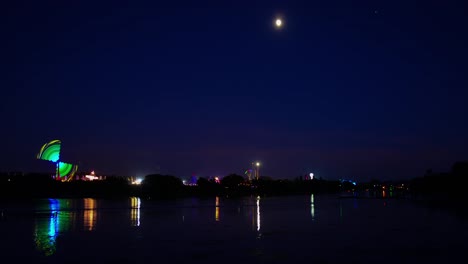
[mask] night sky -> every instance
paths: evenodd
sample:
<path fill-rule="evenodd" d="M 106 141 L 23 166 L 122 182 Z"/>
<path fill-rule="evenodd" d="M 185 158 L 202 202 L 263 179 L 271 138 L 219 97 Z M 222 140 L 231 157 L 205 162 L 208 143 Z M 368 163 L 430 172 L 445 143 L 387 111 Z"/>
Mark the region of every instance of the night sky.
<path fill-rule="evenodd" d="M 311 172 L 325 179 L 351 178 L 360 181 L 372 179 L 407 179 L 423 175 L 427 169 L 447 172 L 455 161 L 468 159 L 467 85 L 468 9 L 461 1 L 234 1 L 110 1 L 12 1 L 0 5 L 1 44 L 0 115 L 3 150 L 0 154 L 0 171 L 53 171 L 53 166 L 34 157 L 43 144 L 54 139 L 62 140 L 62 161 L 80 164 L 80 170 L 96 170 L 97 174 L 142 175 L 157 172 L 187 178 L 193 174 L 206 177 L 234 173 L 242 174 L 252 161 L 261 161 L 261 174 L 277 178 L 293 178 Z M 277 16 L 284 18 L 284 27 L 278 31 L 273 25 Z"/>

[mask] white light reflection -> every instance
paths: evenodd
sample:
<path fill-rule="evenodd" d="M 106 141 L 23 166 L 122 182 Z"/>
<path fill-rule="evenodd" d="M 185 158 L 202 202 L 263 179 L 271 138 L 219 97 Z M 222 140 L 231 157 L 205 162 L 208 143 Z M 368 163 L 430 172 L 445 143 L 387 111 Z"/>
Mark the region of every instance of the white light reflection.
<path fill-rule="evenodd" d="M 311 194 L 311 213 L 312 219 L 314 222 L 315 218 L 315 209 L 314 198 L 314 194 Z"/>
<path fill-rule="evenodd" d="M 131 220 L 131 226 L 140 226 L 140 215 L 141 199 L 138 197 L 132 197 L 130 198 L 131 202 L 131 210 L 130 214 Z"/>
<path fill-rule="evenodd" d="M 261 224 L 260 217 L 260 196 L 257 196 L 257 202 L 256 200 L 257 210 L 257 231 L 260 231 Z"/>

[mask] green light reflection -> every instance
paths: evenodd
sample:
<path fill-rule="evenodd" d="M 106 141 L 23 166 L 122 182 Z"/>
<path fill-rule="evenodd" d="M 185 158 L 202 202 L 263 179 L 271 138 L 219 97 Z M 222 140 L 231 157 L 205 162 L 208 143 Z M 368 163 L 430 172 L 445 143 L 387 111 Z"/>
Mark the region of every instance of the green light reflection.
<path fill-rule="evenodd" d="M 66 200 L 62 199 L 48 199 L 48 207 L 42 209 L 41 207 L 36 211 L 35 220 L 35 226 L 33 235 L 37 250 L 41 251 L 46 256 L 50 256 L 56 253 L 56 240 L 58 235 L 63 232 L 70 230 L 73 221 L 75 217 L 75 212 L 66 212 L 59 210 L 65 206 Z"/>

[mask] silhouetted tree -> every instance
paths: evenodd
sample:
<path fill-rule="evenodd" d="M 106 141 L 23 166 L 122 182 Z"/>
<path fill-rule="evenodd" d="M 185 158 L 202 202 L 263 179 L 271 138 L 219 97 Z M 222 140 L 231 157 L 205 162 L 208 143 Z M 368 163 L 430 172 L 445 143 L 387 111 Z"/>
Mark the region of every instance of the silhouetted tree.
<path fill-rule="evenodd" d="M 273 179 L 269 176 L 261 176 L 260 175 L 259 180 L 264 181 L 273 181 Z"/>
<path fill-rule="evenodd" d="M 153 175 L 147 175 L 142 183 L 143 187 L 143 190 L 146 195 L 161 196 L 175 196 L 181 194 L 184 186 L 181 180 L 175 176 L 167 175 L 151 174 Z"/>
<path fill-rule="evenodd" d="M 452 174 L 457 177 L 468 177 L 468 161 L 458 161 L 457 163 L 456 161 L 452 167 Z"/>
<path fill-rule="evenodd" d="M 210 183 L 207 179 L 203 177 L 199 177 L 197 181 L 197 185 L 200 187 L 202 187 L 209 186 L 210 184 Z"/>
<path fill-rule="evenodd" d="M 221 180 L 221 184 L 226 187 L 233 188 L 235 188 L 239 186 L 240 184 L 244 182 L 244 178 L 242 176 L 235 174 L 231 174 L 227 176 L 226 176 Z"/>

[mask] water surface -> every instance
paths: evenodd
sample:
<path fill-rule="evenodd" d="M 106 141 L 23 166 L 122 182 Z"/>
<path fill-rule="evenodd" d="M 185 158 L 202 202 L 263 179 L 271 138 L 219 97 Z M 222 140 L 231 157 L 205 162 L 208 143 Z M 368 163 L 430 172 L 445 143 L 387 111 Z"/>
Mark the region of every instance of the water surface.
<path fill-rule="evenodd" d="M 447 210 L 426 207 L 408 200 L 339 198 L 335 196 L 303 195 L 305 196 L 228 198 L 220 197 L 159 201 L 143 200 L 137 197 L 122 200 L 84 199 L 48 199 L 29 201 L 0 201 L 0 241 L 1 263 L 33 262 L 46 263 L 277 263 L 359 263 L 367 262 L 392 263 L 438 263 L 463 259 L 467 249 L 468 221 Z"/>

